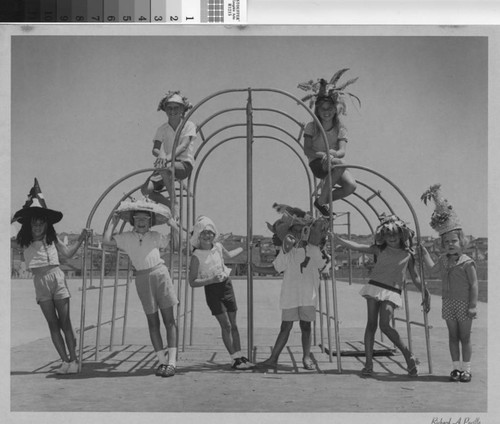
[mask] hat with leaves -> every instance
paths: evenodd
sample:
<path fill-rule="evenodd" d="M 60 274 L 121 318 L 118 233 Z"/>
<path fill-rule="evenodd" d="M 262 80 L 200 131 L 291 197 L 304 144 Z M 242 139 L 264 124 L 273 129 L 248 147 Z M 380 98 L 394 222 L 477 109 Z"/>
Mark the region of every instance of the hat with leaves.
<path fill-rule="evenodd" d="M 43 216 L 52 224 L 59 222 L 63 216 L 62 212 L 53 210 L 48 208 L 38 182 L 37 178 L 34 179 L 34 184 L 29 193 L 28 198 L 22 208 L 15 213 L 11 220 L 11 223 L 16 222 L 23 224 L 27 223 L 34 216 Z"/>
<path fill-rule="evenodd" d="M 394 214 L 387 215 L 383 212 L 379 217 L 380 222 L 376 229 L 375 234 L 375 245 L 383 245 L 385 242 L 385 236 L 387 233 L 398 232 L 400 235 L 401 240 L 407 249 L 410 250 L 413 248 L 415 233 L 413 230 L 408 227 L 407 223 L 402 220 Z"/>
<path fill-rule="evenodd" d="M 298 84 L 298 88 L 299 88 L 305 91 L 313 91 L 301 99 L 304 102 L 309 100 L 309 107 L 312 108 L 317 103 L 322 100 L 330 100 L 335 104 L 339 114 L 345 115 L 347 111 L 347 106 L 345 100 L 346 96 L 356 100 L 361 108 L 361 101 L 356 95 L 345 91 L 346 88 L 357 81 L 358 77 L 351 79 L 344 83 L 340 84 L 339 83 L 340 78 L 350 69 L 348 68 L 338 70 L 328 82 L 322 78 L 316 81 L 310 80 L 307 82 Z"/>
<path fill-rule="evenodd" d="M 189 102 L 187 97 L 181 95 L 180 91 L 169 91 L 160 101 L 158 105 L 157 111 L 165 111 L 166 105 L 169 103 L 176 103 L 182 105 L 184 108 L 184 113 L 194 106 Z"/>
<path fill-rule="evenodd" d="M 422 194 L 421 199 L 426 205 L 428 201 L 433 200 L 435 204 L 435 209 L 431 216 L 430 227 L 437 231 L 440 236 L 448 232 L 462 228 L 460 221 L 451 204 L 441 195 L 440 184 L 433 185 Z"/>

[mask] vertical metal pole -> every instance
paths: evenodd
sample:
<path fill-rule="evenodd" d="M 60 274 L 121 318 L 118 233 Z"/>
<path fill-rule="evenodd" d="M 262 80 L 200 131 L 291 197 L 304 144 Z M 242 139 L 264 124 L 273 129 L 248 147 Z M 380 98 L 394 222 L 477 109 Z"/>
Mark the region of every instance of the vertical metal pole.
<path fill-rule="evenodd" d="M 323 352 L 325 351 L 324 346 L 324 334 L 323 330 L 324 322 L 323 323 L 324 319 L 323 313 L 324 315 L 323 306 L 323 299 L 322 290 L 321 283 L 318 288 L 319 307 L 320 321 L 320 337 L 321 351 Z"/>
<path fill-rule="evenodd" d="M 411 353 L 412 351 L 413 353 L 412 344 L 412 339 L 411 330 L 409 305 L 408 296 L 406 285 L 406 282 L 403 286 L 404 301 L 406 318 L 407 335 L 408 339 L 408 347 Z M 393 327 L 395 327 L 395 318 L 393 313 Z"/>
<path fill-rule="evenodd" d="M 247 252 L 247 311 L 248 317 L 247 321 L 248 331 L 247 337 L 248 337 L 247 347 L 248 351 L 248 356 L 250 359 L 253 349 L 253 283 L 252 260 L 252 239 L 253 235 L 252 230 L 253 217 L 252 216 L 253 204 L 252 169 L 253 164 L 252 157 L 253 129 L 253 121 L 252 100 L 251 89 L 248 87 L 248 96 L 246 112 L 247 124 L 247 141 L 246 146 L 247 168 L 247 240 L 246 244 Z"/>
<path fill-rule="evenodd" d="M 337 368 L 340 374 L 342 372 L 341 363 L 341 354 L 339 321 L 338 320 L 338 310 L 337 297 L 336 282 L 335 273 L 332 273 L 332 290 L 333 306 L 334 320 L 335 340 L 337 355 Z"/>
<path fill-rule="evenodd" d="M 85 322 L 86 300 L 86 290 L 87 278 L 86 280 L 87 272 L 87 258 L 89 253 L 88 244 L 88 235 L 84 242 L 84 249 L 82 263 L 82 270 L 83 274 L 82 279 L 82 293 L 81 302 L 80 325 L 79 343 L 78 356 L 78 366 L 79 372 L 81 372 L 82 364 L 83 347 L 84 341 Z"/>
<path fill-rule="evenodd" d="M 352 258 L 351 249 L 348 249 L 349 270 L 349 285 L 352 285 Z M 349 241 L 351 238 L 351 223 L 350 212 L 347 212 L 347 216 L 348 236 Z"/>
<path fill-rule="evenodd" d="M 95 360 L 98 361 L 99 359 L 100 337 L 101 330 L 102 312 L 102 308 L 104 285 L 105 263 L 105 259 L 106 253 L 103 247 L 101 253 L 101 262 L 100 285 L 99 289 L 98 310 L 98 314 L 96 336 L 96 343 Z"/>
<path fill-rule="evenodd" d="M 120 258 L 120 253 L 117 249 L 116 253 L 116 257 L 115 274 L 113 292 L 112 313 L 111 320 L 110 343 L 109 349 L 112 350 L 114 335 L 115 328 L 116 312 L 117 294 L 118 288 L 118 278 Z"/>
<path fill-rule="evenodd" d="M 331 338 L 330 306 L 330 302 L 328 284 L 328 280 L 324 279 L 323 279 L 325 290 L 325 302 L 326 306 L 327 328 L 328 347 L 329 353 L 328 352 L 329 357 L 329 362 L 332 362 L 333 358 L 333 356 Z"/>
<path fill-rule="evenodd" d="M 123 322 L 122 339 L 122 345 L 126 344 L 125 343 L 126 333 L 127 318 L 128 314 L 129 296 L 129 293 L 131 281 L 131 271 L 132 273 L 130 257 L 129 259 L 128 257 L 128 265 L 126 281 L 125 303 L 124 308 L 124 318 Z"/>

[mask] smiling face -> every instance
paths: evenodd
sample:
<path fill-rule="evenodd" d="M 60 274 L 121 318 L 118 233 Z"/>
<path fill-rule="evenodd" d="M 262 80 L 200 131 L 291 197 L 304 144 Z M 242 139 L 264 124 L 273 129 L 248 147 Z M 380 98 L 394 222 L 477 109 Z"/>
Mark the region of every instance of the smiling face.
<path fill-rule="evenodd" d="M 47 224 L 45 219 L 38 217 L 33 217 L 31 221 L 31 225 L 33 240 L 42 240 L 45 235 L 47 227 Z"/>
<path fill-rule="evenodd" d="M 336 109 L 334 104 L 333 101 L 327 100 L 320 102 L 316 107 L 317 115 L 322 123 L 327 122 L 331 122 L 335 116 L 336 114 Z"/>
<path fill-rule="evenodd" d="M 203 230 L 200 234 L 199 239 L 200 249 L 205 250 L 210 250 L 213 246 L 213 242 L 215 237 L 215 233 L 209 230 Z"/>
<path fill-rule="evenodd" d="M 151 215 L 147 212 L 135 212 L 134 217 L 133 215 L 134 231 L 135 231 L 141 234 L 143 234 L 150 230 L 151 224 Z"/>
<path fill-rule="evenodd" d="M 183 116 L 184 110 L 184 106 L 178 103 L 172 102 L 170 102 L 165 105 L 165 113 L 166 113 L 169 120 L 169 122 L 176 122 L 180 121 Z"/>
<path fill-rule="evenodd" d="M 401 246 L 401 235 L 399 231 L 397 230 L 393 230 L 395 231 L 385 231 L 384 234 L 384 239 L 386 243 L 389 247 L 396 248 L 400 248 Z"/>
<path fill-rule="evenodd" d="M 442 245 L 444 248 L 446 254 L 461 254 L 462 252 L 463 244 L 461 239 L 458 233 L 454 231 L 447 233 L 442 236 Z"/>

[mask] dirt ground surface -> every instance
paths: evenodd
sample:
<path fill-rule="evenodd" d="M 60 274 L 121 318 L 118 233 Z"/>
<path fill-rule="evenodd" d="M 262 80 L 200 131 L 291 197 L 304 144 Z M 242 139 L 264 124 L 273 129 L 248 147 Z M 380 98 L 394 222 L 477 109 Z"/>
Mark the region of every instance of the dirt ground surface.
<path fill-rule="evenodd" d="M 418 378 L 407 377 L 403 356 L 384 341 L 376 345 L 375 374 L 367 378 L 360 375 L 364 360 L 362 343 L 365 321 L 365 302 L 358 294 L 361 285 L 337 282 L 340 352 L 338 356 L 333 322 L 328 343 L 326 323 L 317 319 L 312 351 L 316 368 L 310 372 L 303 369 L 300 331 L 296 323 L 276 370 L 231 370 L 229 357 L 223 345 L 218 326 L 206 307 L 202 290 L 195 290 L 193 301 L 193 332 L 180 321 L 177 373 L 174 378 L 161 378 L 154 375 L 156 359 L 151 347 L 144 317 L 133 286 L 129 298 L 125 343 L 121 345 L 122 323 L 114 327 L 114 346 L 110 349 L 110 325 L 104 325 L 99 335 L 100 345 L 96 359 L 96 328 L 86 331 L 83 346 L 83 366 L 80 374 L 57 376 L 53 371 L 59 364 L 42 315 L 33 298 L 33 289 L 31 280 L 12 280 L 11 292 L 10 407 L 6 413 L 9 422 L 73 422 L 82 419 L 86 422 L 150 422 L 155 413 L 170 413 L 164 417 L 189 422 L 200 419 L 217 422 L 239 419 L 261 422 L 315 421 L 356 422 L 403 422 L 479 424 L 493 422 L 491 412 L 499 408 L 488 401 L 487 334 L 487 303 L 479 303 L 479 314 L 473 325 L 473 380 L 469 383 L 454 383 L 447 381 L 451 368 L 446 327 L 440 316 L 440 299 L 434 295 L 428 321 L 430 328 L 430 353 L 426 348 L 425 328 L 418 325 L 411 326 L 412 350 L 421 361 Z M 267 358 L 279 330 L 280 316 L 278 305 L 280 282 L 275 280 L 254 280 L 253 341 L 252 360 L 259 362 Z M 246 279 L 233 282 L 239 305 L 238 320 L 244 353 L 247 354 L 247 328 Z M 81 300 L 80 281 L 70 280 L 72 325 L 79 329 Z M 99 302 L 96 290 L 87 292 L 86 326 L 96 322 Z M 421 322 L 420 294 L 409 292 L 411 320 Z M 102 300 L 103 322 L 110 318 L 112 295 Z M 123 294 L 117 296 L 117 317 L 123 312 Z M 406 325 L 397 321 L 398 330 L 407 343 Z M 331 356 L 322 350 L 321 345 L 326 347 Z M 403 310 L 396 316 L 404 317 Z"/>

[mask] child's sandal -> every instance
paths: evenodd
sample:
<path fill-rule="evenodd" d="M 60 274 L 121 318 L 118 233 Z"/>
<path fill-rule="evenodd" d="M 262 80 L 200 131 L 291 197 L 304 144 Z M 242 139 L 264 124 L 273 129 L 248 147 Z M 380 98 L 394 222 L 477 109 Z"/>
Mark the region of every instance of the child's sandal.
<path fill-rule="evenodd" d="M 418 369 L 417 365 L 420 363 L 418 359 L 416 357 L 412 356 L 411 355 L 407 370 L 410 377 L 417 377 L 418 375 Z"/>
<path fill-rule="evenodd" d="M 460 382 L 470 382 L 472 377 L 471 373 L 467 371 L 463 371 L 465 372 L 462 372 L 460 378 Z"/>

